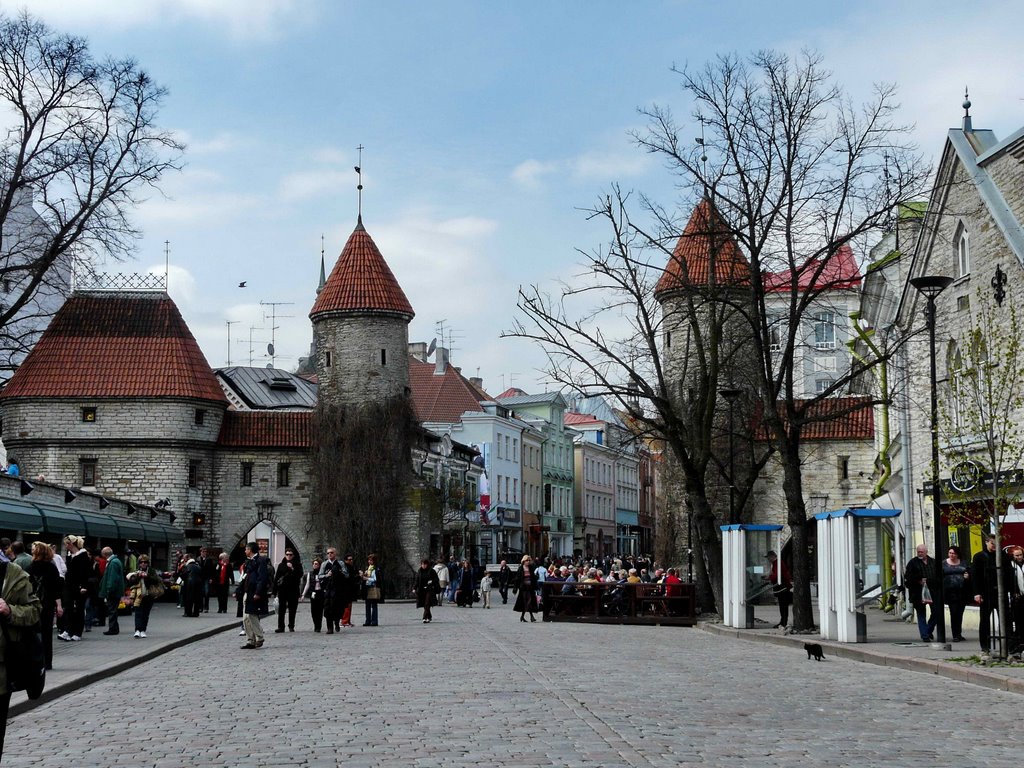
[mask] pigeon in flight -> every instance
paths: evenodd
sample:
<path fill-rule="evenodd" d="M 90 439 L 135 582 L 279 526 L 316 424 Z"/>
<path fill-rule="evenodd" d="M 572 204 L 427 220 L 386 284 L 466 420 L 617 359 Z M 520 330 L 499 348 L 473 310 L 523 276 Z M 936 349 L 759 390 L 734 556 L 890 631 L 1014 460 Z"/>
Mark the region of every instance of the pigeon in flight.
<path fill-rule="evenodd" d="M 245 288 L 246 286 L 246 282 L 248 281 L 241 281 L 238 286 L 240 288 Z"/>

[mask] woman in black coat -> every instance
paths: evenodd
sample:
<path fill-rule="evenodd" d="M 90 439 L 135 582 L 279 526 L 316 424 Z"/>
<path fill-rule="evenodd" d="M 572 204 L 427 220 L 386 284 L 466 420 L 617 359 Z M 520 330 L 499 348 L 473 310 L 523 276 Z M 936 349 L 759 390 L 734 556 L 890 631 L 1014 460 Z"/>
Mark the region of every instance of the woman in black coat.
<path fill-rule="evenodd" d="M 534 614 L 537 610 L 535 590 L 535 578 L 531 568 L 532 564 L 530 556 L 524 555 L 521 562 L 520 568 L 515 578 L 513 592 L 518 596 L 513 609 L 521 614 L 520 621 L 525 622 L 525 613 L 530 613 L 530 622 L 536 622 Z"/>
<path fill-rule="evenodd" d="M 435 604 L 436 597 L 440 594 L 441 588 L 437 574 L 431 565 L 430 560 L 425 558 L 421 562 L 421 566 L 417 573 L 415 582 L 416 606 L 423 609 L 422 621 L 427 624 L 432 621 L 431 607 Z"/>
<path fill-rule="evenodd" d="M 62 601 L 63 581 L 53 561 L 53 554 L 49 546 L 45 542 L 37 541 L 33 543 L 31 552 L 32 560 L 28 572 L 37 588 L 37 594 L 41 595 L 41 631 L 44 648 L 46 670 L 52 669 L 53 624 L 54 618 L 63 615 Z"/>

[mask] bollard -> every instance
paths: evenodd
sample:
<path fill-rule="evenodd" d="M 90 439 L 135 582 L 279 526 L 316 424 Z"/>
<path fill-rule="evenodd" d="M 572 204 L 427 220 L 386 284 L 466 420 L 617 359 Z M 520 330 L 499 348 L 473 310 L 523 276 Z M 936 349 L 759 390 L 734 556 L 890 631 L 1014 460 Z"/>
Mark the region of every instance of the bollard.
<path fill-rule="evenodd" d="M 856 643 L 867 643 L 867 618 L 865 613 L 861 612 L 857 612 L 855 615 L 856 619 Z"/>

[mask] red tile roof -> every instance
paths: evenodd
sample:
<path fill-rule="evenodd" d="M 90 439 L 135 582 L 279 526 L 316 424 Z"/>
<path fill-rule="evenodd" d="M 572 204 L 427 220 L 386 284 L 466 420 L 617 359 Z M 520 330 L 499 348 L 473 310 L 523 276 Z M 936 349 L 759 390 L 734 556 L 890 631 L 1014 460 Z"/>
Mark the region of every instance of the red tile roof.
<path fill-rule="evenodd" d="M 479 412 L 483 411 L 477 390 L 453 367 L 449 365 L 443 375 L 436 375 L 434 363 L 425 363 L 411 356 L 409 360 L 409 373 L 413 404 L 419 423 L 432 422 L 450 424 L 457 423 L 464 412 L 471 411 Z"/>
<path fill-rule="evenodd" d="M 364 228 L 360 218 L 310 311 L 310 318 L 320 313 L 339 312 L 381 312 L 401 315 L 410 320 L 415 316 L 411 305 L 375 243 Z"/>
<path fill-rule="evenodd" d="M 312 411 L 229 411 L 225 413 L 218 439 L 218 445 L 226 447 L 247 448 L 284 448 L 307 449 L 312 445 Z"/>
<path fill-rule="evenodd" d="M 523 390 L 519 388 L 515 387 L 511 387 L 506 390 L 495 398 L 495 400 L 500 400 L 504 398 L 513 397 L 524 396 L 528 394 Z"/>
<path fill-rule="evenodd" d="M 805 291 L 813 287 L 820 290 L 832 290 L 855 289 L 860 285 L 861 279 L 860 270 L 850 246 L 844 244 L 838 248 L 833 256 L 823 265 L 820 258 L 811 259 L 796 270 L 796 281 L 798 290 Z M 764 286 L 766 292 L 784 292 L 793 289 L 794 278 L 792 270 L 786 270 L 779 273 L 765 275 Z"/>
<path fill-rule="evenodd" d="M 868 404 L 871 400 L 855 397 L 832 397 L 812 402 L 807 406 L 806 417 L 809 421 L 803 427 L 800 440 L 853 440 L 874 438 L 874 409 Z M 767 439 L 766 429 L 762 426 L 759 436 L 761 440 Z"/>
<path fill-rule="evenodd" d="M 564 426 L 587 424 L 599 424 L 603 422 L 591 415 L 573 412 L 565 412 L 563 419 Z"/>
<path fill-rule="evenodd" d="M 173 301 L 165 294 L 83 294 L 73 294 L 58 312 L 36 345 L 0 394 L 4 398 L 27 397 L 109 397 L 113 398 L 152 397 L 192 398 L 226 404 L 226 398 L 214 374 Z"/>
<path fill-rule="evenodd" d="M 730 234 L 729 227 L 709 200 L 704 199 L 694 210 L 655 289 L 655 296 L 670 291 L 691 286 L 709 285 L 712 275 L 711 266 L 714 261 L 714 282 L 718 285 L 741 285 L 749 281 L 750 271 L 749 263 Z"/>

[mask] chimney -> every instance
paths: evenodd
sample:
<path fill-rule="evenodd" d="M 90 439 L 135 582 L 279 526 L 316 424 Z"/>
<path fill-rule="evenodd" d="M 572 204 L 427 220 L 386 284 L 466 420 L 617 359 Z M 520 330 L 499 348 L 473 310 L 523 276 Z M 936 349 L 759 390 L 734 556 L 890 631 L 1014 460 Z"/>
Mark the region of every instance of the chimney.
<path fill-rule="evenodd" d="M 408 342 L 408 354 L 421 362 L 427 362 L 427 343 L 423 342 Z"/>
<path fill-rule="evenodd" d="M 447 369 L 449 360 L 448 357 L 448 349 L 441 347 L 437 347 L 435 355 L 435 370 L 434 375 L 444 375 Z"/>
<path fill-rule="evenodd" d="M 470 377 L 469 380 L 472 385 L 483 391 L 483 382 L 482 377 Z"/>

